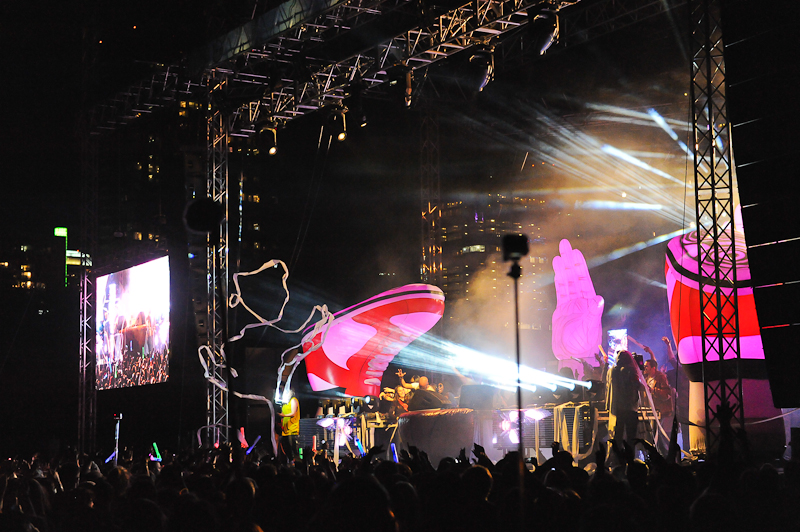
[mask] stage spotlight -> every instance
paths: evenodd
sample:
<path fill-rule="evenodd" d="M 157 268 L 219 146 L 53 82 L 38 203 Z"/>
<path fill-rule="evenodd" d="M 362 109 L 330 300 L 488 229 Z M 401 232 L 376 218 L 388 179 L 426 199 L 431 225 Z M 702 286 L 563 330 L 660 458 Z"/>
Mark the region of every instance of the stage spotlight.
<path fill-rule="evenodd" d="M 538 51 L 538 55 L 543 55 L 557 39 L 559 34 L 558 11 L 558 7 L 552 3 L 544 3 L 528 11 L 528 24 L 532 50 Z"/>
<path fill-rule="evenodd" d="M 335 135 L 337 140 L 341 142 L 347 138 L 346 117 L 347 107 L 335 107 L 332 111 L 329 117 L 329 125 L 331 129 L 331 136 Z"/>
<path fill-rule="evenodd" d="M 355 79 L 350 85 L 348 91 L 348 96 L 344 102 L 344 103 L 351 117 L 355 114 L 357 126 L 361 128 L 366 126 L 368 121 L 366 114 L 363 107 L 363 102 L 362 95 L 365 90 L 365 85 L 363 81 L 359 79 Z"/>
<path fill-rule="evenodd" d="M 262 145 L 269 155 L 275 155 L 277 152 L 277 130 L 275 125 L 270 123 L 261 127 L 259 134 L 260 134 Z"/>
<path fill-rule="evenodd" d="M 413 70 L 407 67 L 404 62 L 404 66 L 406 66 L 405 79 L 404 103 L 406 108 L 410 108 L 412 104 L 413 86 Z"/>
<path fill-rule="evenodd" d="M 478 81 L 478 92 L 483 90 L 489 82 L 493 80 L 494 67 L 493 54 L 493 49 L 490 47 L 482 46 L 477 48 L 469 58 L 469 62 L 476 70 L 476 78 Z"/>

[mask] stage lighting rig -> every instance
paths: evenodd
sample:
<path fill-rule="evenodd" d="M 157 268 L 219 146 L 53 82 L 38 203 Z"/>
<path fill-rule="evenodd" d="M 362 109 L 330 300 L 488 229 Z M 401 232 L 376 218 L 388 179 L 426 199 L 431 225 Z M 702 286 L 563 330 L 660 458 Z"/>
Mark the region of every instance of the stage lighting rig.
<path fill-rule="evenodd" d="M 277 146 L 277 125 L 273 122 L 269 122 L 261 126 L 259 130 L 260 143 L 270 156 L 276 155 L 278 149 Z"/>
<path fill-rule="evenodd" d="M 404 102 L 406 108 L 410 108 L 412 104 L 413 84 L 413 71 L 410 67 L 409 69 L 404 61 L 402 66 L 406 67 L 405 77 L 405 81 Z"/>
<path fill-rule="evenodd" d="M 473 68 L 478 87 L 478 92 L 480 92 L 493 80 L 494 74 L 494 47 L 487 45 L 481 45 L 475 49 L 469 59 L 469 63 Z"/>
<path fill-rule="evenodd" d="M 347 138 L 346 115 L 348 109 L 344 106 L 335 106 L 331 111 L 328 120 L 328 125 L 330 128 L 331 136 L 335 136 L 338 141 L 343 141 Z"/>
<path fill-rule="evenodd" d="M 354 81 L 350 84 L 347 97 L 345 103 L 349 113 L 355 116 L 358 127 L 361 128 L 366 126 L 368 122 L 366 114 L 363 107 L 363 101 L 362 94 L 364 90 L 364 83 L 360 79 Z"/>
<path fill-rule="evenodd" d="M 558 38 L 560 29 L 558 18 L 558 12 L 559 6 L 553 3 L 547 2 L 529 10 L 528 13 L 528 26 L 532 49 L 536 51 L 538 55 L 542 55 L 555 43 Z"/>

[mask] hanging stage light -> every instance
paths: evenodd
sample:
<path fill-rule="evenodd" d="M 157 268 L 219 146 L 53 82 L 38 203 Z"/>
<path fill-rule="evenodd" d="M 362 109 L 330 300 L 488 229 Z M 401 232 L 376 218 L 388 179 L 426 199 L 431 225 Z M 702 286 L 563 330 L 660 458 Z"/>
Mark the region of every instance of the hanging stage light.
<path fill-rule="evenodd" d="M 277 126 L 273 123 L 269 123 L 263 126 L 262 126 L 259 132 L 260 138 L 262 145 L 269 155 L 275 155 L 277 152 Z"/>
<path fill-rule="evenodd" d="M 538 51 L 538 55 L 543 55 L 557 39 L 559 34 L 558 11 L 557 5 L 550 3 L 544 3 L 528 11 L 528 24 L 532 50 Z"/>
<path fill-rule="evenodd" d="M 335 135 L 338 141 L 343 141 L 347 138 L 346 117 L 347 108 L 342 106 L 337 106 L 332 110 L 328 121 L 331 128 L 331 136 Z"/>
<path fill-rule="evenodd" d="M 412 104 L 413 86 L 413 70 L 406 65 L 405 60 L 403 63 L 404 68 L 406 68 L 405 77 L 405 82 L 404 101 L 405 107 L 410 108 Z"/>
<path fill-rule="evenodd" d="M 494 71 L 493 48 L 486 46 L 479 46 L 469 58 L 469 63 L 477 70 L 475 75 L 478 81 L 478 92 L 482 91 L 493 79 Z"/>
<path fill-rule="evenodd" d="M 364 109 L 362 95 L 365 89 L 365 86 L 362 80 L 356 79 L 350 84 L 348 92 L 349 93 L 345 103 L 352 120 L 352 115 L 355 115 L 356 124 L 360 128 L 367 127 L 368 119 Z"/>

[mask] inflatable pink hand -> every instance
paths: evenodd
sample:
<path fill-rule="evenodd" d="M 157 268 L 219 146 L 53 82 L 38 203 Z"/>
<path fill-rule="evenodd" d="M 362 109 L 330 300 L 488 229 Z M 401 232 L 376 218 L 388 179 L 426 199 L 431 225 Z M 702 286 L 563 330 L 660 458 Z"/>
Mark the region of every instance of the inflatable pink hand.
<path fill-rule="evenodd" d="M 590 277 L 585 259 L 578 249 L 573 250 L 568 240 L 564 239 L 559 244 L 560 256 L 554 257 L 553 264 L 555 275 L 554 280 L 557 296 L 557 306 L 552 318 L 552 348 L 557 360 L 567 360 L 573 358 L 590 358 L 592 361 L 601 341 L 602 331 L 601 319 L 604 306 L 604 299 L 596 294 Z"/>

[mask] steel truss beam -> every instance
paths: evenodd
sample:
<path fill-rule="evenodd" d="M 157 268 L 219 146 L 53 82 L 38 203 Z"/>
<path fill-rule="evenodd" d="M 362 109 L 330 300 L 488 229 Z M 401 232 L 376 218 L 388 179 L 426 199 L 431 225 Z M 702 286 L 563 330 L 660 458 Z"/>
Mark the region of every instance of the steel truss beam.
<path fill-rule="evenodd" d="M 675 7 L 676 0 L 602 0 L 594 3 L 576 2 L 564 7 L 558 12 L 559 28 L 558 39 L 547 53 L 551 55 L 559 50 L 584 43 L 603 36 L 607 34 L 636 24 L 669 11 Z M 524 61 L 530 61 L 532 53 L 524 44 L 525 32 L 518 32 L 509 38 L 504 39 L 502 45 L 495 50 L 495 60 L 499 67 L 510 68 Z M 684 1 L 680 0 L 677 4 L 684 5 Z"/>
<path fill-rule="evenodd" d="M 229 188 L 228 165 L 228 144 L 229 118 L 211 101 L 214 91 L 219 89 L 219 80 L 211 75 L 208 80 L 208 90 L 209 100 L 207 126 L 207 196 L 223 207 L 225 215 L 216 234 L 209 233 L 206 258 L 207 286 L 207 332 L 206 337 L 208 349 L 207 358 L 208 370 L 211 378 L 207 383 L 207 444 L 229 442 L 229 404 L 227 386 L 228 379 L 226 363 L 223 352 L 227 337 L 228 251 L 228 194 Z"/>
<path fill-rule="evenodd" d="M 693 105 L 694 161 L 697 237 L 697 255 L 700 277 L 703 374 L 706 416 L 706 450 L 710 451 L 717 446 L 720 435 L 720 421 L 727 413 L 716 411 L 717 405 L 727 403 L 732 409 L 732 425 L 744 426 L 744 415 L 741 377 L 739 373 L 740 345 L 738 313 L 737 278 L 734 232 L 734 180 L 732 171 L 729 127 L 725 94 L 725 66 L 723 54 L 723 36 L 719 18 L 720 0 L 694 0 L 690 3 L 693 53 L 691 95 Z"/>
<path fill-rule="evenodd" d="M 153 64 L 153 74 L 93 109 L 89 116 L 92 133 L 113 129 L 181 99 L 204 100 L 203 73 L 214 72 L 226 99 L 227 111 L 233 116 L 232 131 L 249 130 L 255 121 L 275 120 L 284 123 L 327 106 L 340 104 L 348 94 L 348 86 L 357 79 L 365 91 L 399 79 L 408 71 L 425 68 L 476 45 L 497 41 L 528 22 L 527 10 L 541 4 L 543 0 L 476 0 L 466 3 L 461 0 L 443 0 L 438 7 L 424 8 L 423 3 L 400 0 L 362 0 L 315 2 L 292 0 L 216 41 L 181 65 Z"/>
<path fill-rule="evenodd" d="M 473 46 L 491 41 L 527 22 L 526 9 L 539 4 L 541 0 L 511 0 L 507 1 L 483 0 L 463 5 L 437 16 L 405 12 L 404 16 L 411 22 L 409 28 L 363 51 L 352 53 L 348 42 L 333 48 L 347 55 L 340 59 L 331 59 L 328 45 L 320 46 L 320 36 L 329 32 L 357 31 L 369 27 L 379 15 L 398 16 L 398 11 L 417 5 L 392 1 L 375 4 L 371 12 L 358 9 L 345 13 L 351 4 L 342 5 L 343 16 L 328 15 L 323 19 L 301 25 L 290 33 L 260 47 L 243 53 L 236 61 L 218 65 L 215 70 L 227 76 L 230 82 L 228 96 L 234 101 L 241 99 L 258 104 L 254 111 L 251 105 L 246 113 L 239 113 L 233 127 L 248 127 L 251 121 L 275 120 L 285 122 L 328 106 L 340 105 L 347 96 L 350 84 L 357 80 L 365 90 L 404 78 L 406 72 L 427 67 Z"/>
<path fill-rule="evenodd" d="M 438 7 L 424 8 L 423 3 L 400 0 L 338 0 L 312 1 L 292 0 L 216 40 L 180 65 L 152 64 L 152 76 L 139 81 L 93 109 L 90 114 L 90 127 L 93 134 L 114 129 L 182 99 L 205 100 L 202 74 L 211 71 L 226 77 L 224 88 L 234 122 L 231 131 L 248 132 L 254 121 L 274 120 L 283 123 L 330 105 L 339 105 L 348 95 L 348 86 L 357 79 L 364 91 L 398 80 L 408 70 L 423 69 L 478 44 L 508 42 L 498 50 L 501 63 L 518 54 L 520 47 L 514 46 L 528 20 L 527 11 L 542 4 L 544 0 L 481 0 L 465 3 L 461 0 L 443 0 Z M 608 0 L 586 6 L 574 1 L 560 3 L 561 46 L 577 44 L 670 10 L 668 3 L 658 0 L 643 3 L 639 0 Z"/>

